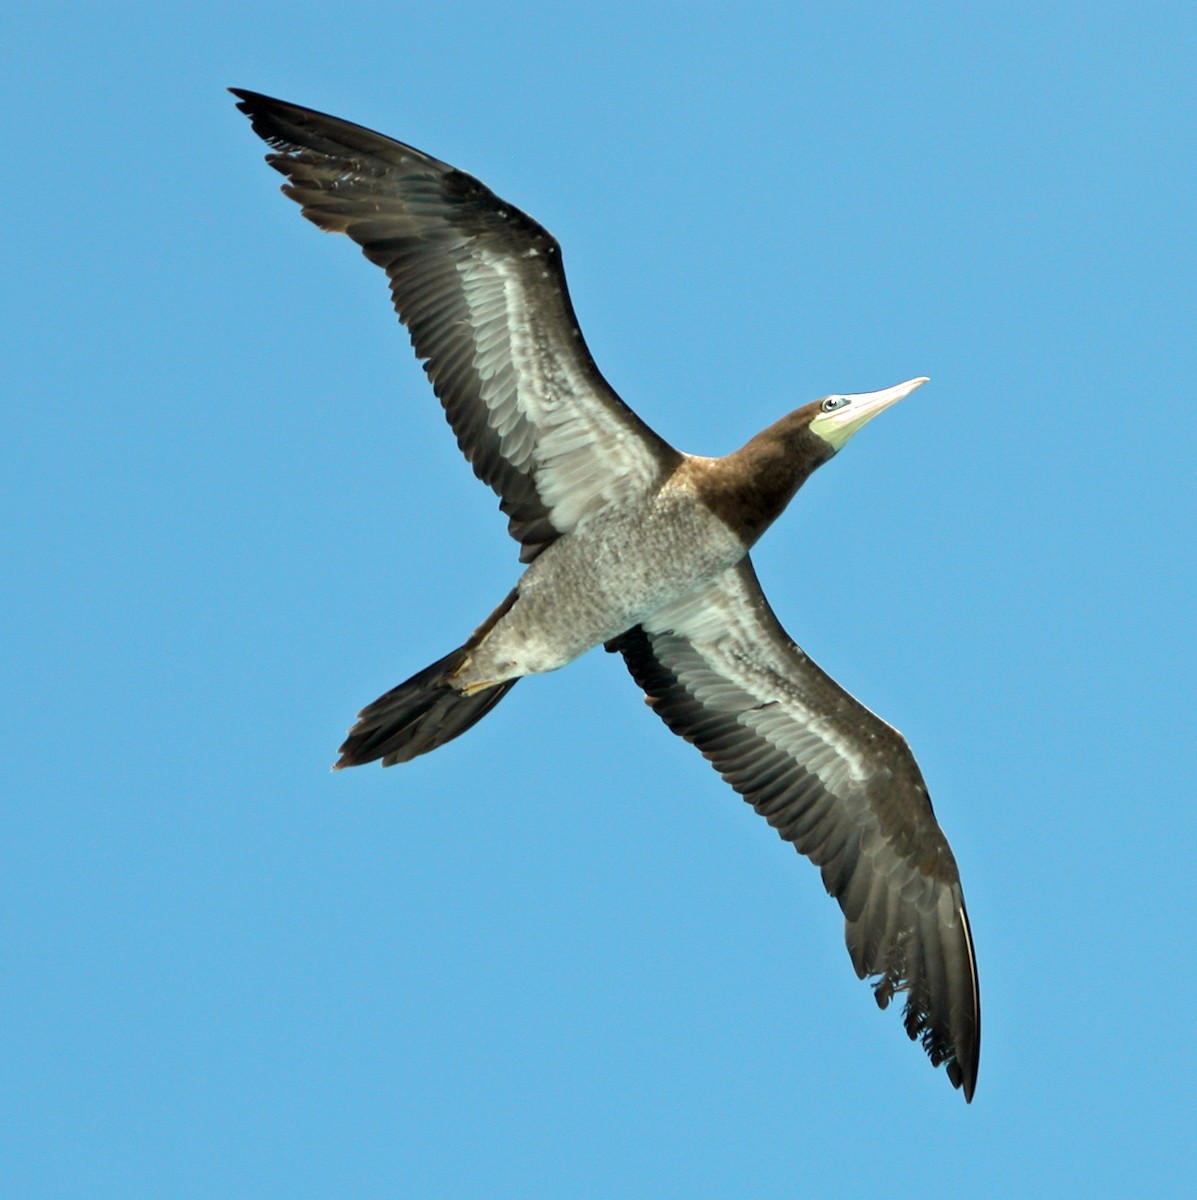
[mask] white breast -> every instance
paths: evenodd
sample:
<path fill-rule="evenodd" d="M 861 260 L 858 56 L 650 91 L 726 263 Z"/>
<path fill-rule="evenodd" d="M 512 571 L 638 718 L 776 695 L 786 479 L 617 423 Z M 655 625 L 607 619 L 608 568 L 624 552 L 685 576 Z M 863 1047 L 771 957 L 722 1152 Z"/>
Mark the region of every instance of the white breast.
<path fill-rule="evenodd" d="M 643 508 L 602 512 L 552 544 L 529 567 L 518 585 L 519 599 L 474 652 L 470 666 L 456 680 L 463 684 L 492 683 L 523 675 L 558 669 L 589 649 L 646 620 L 651 614 L 738 561 L 747 553 L 739 538 L 688 491 L 667 488 Z"/>

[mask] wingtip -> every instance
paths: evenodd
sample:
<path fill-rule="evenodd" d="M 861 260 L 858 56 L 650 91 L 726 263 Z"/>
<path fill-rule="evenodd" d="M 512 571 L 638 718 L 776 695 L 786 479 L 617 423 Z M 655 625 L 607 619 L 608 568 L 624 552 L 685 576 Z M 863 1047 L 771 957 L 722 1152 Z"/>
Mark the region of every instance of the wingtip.
<path fill-rule="evenodd" d="M 237 98 L 236 108 L 253 120 L 274 111 L 299 111 L 295 105 L 271 96 L 248 89 L 229 87 L 228 92 Z"/>
<path fill-rule="evenodd" d="M 226 90 L 237 100 L 234 107 L 253 122 L 257 120 L 260 113 L 270 102 L 270 98 L 250 90 L 236 87 L 230 87 Z"/>
<path fill-rule="evenodd" d="M 969 1065 L 967 1069 L 962 1068 L 959 1059 L 953 1059 L 948 1063 L 947 1070 L 949 1079 L 953 1086 L 962 1091 L 966 1103 L 972 1104 L 976 1082 L 976 1066 L 975 1062 Z"/>
<path fill-rule="evenodd" d="M 338 758 L 331 767 L 332 771 L 337 772 L 352 767 L 360 765 L 371 760 L 358 754 L 360 738 L 355 739 L 351 730 L 350 734 L 338 749 Z"/>
<path fill-rule="evenodd" d="M 976 1086 L 979 1062 L 979 1054 L 975 1053 L 963 1074 L 962 1083 L 962 1089 L 967 1103 L 972 1103 Z"/>

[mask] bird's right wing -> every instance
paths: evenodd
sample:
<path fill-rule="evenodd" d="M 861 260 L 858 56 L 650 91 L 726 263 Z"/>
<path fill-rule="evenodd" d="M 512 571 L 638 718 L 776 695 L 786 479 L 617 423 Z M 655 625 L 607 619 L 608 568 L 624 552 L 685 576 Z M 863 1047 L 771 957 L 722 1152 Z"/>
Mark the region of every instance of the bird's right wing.
<path fill-rule="evenodd" d="M 608 645 L 620 651 L 651 706 L 673 731 L 692 743 L 775 830 L 822 869 L 823 882 L 845 913 L 847 946 L 859 977 L 873 977 L 876 998 L 883 1008 L 896 993 L 906 992 L 905 1027 L 911 1039 L 920 1038 L 934 1065 L 945 1064 L 951 1081 L 971 1100 L 977 1072 L 980 1030 L 979 989 L 970 931 L 955 860 L 933 813 L 923 779 L 903 737 L 833 682 L 786 634 L 765 599 L 748 558 Z"/>
<path fill-rule="evenodd" d="M 255 130 L 274 150 L 266 160 L 289 180 L 283 191 L 302 206 L 303 214 L 324 230 L 346 233 L 389 275 L 394 303 L 474 472 L 498 494 L 524 562 L 596 511 L 652 492 L 681 458 L 628 408 L 605 381 L 588 352 L 570 302 L 558 244 L 543 227 L 472 177 L 413 148 L 349 122 L 243 90 L 233 89 Z"/>

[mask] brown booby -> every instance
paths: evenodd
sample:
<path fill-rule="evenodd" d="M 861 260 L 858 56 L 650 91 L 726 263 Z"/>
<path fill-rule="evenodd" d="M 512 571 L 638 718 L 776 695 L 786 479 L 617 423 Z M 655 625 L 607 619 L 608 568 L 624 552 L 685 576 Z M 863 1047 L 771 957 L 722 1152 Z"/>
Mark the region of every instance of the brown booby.
<path fill-rule="evenodd" d="M 402 143 L 348 122 L 241 89 L 231 89 L 287 182 L 282 189 L 320 229 L 347 234 L 389 277 L 393 302 L 473 471 L 496 492 L 526 567 L 514 589 L 461 647 L 364 708 L 335 766 L 405 762 L 452 739 L 481 719 L 523 676 L 557 669 L 598 644 L 620 653 L 649 704 L 673 731 L 692 743 L 777 832 L 821 868 L 823 882 L 844 911 L 848 949 L 858 976 L 871 978 L 880 1007 L 905 992 L 905 1028 L 971 1101 L 977 1073 L 980 1029 L 978 978 L 958 868 L 934 815 L 922 775 L 903 737 L 837 685 L 787 636 L 762 592 L 747 552 L 812 472 L 832 457 L 867 421 L 927 381 L 921 377 L 878 392 L 829 396 L 796 409 L 723 459 L 682 454 L 653 432 L 612 390 L 589 355 L 569 298 L 558 243 L 542 226 L 469 175 Z"/>

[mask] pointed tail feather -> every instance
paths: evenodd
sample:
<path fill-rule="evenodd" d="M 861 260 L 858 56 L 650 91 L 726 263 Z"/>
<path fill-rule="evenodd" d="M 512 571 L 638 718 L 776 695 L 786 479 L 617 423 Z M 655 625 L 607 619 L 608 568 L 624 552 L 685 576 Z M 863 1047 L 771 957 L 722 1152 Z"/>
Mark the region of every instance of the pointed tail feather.
<path fill-rule="evenodd" d="M 380 697 L 361 712 L 357 723 L 340 749 L 340 757 L 333 769 L 359 765 L 380 759 L 384 767 L 407 761 L 438 747 L 462 734 L 490 711 L 519 679 L 508 680 L 470 696 L 463 695 L 447 681 L 467 653 L 468 643 Z"/>

